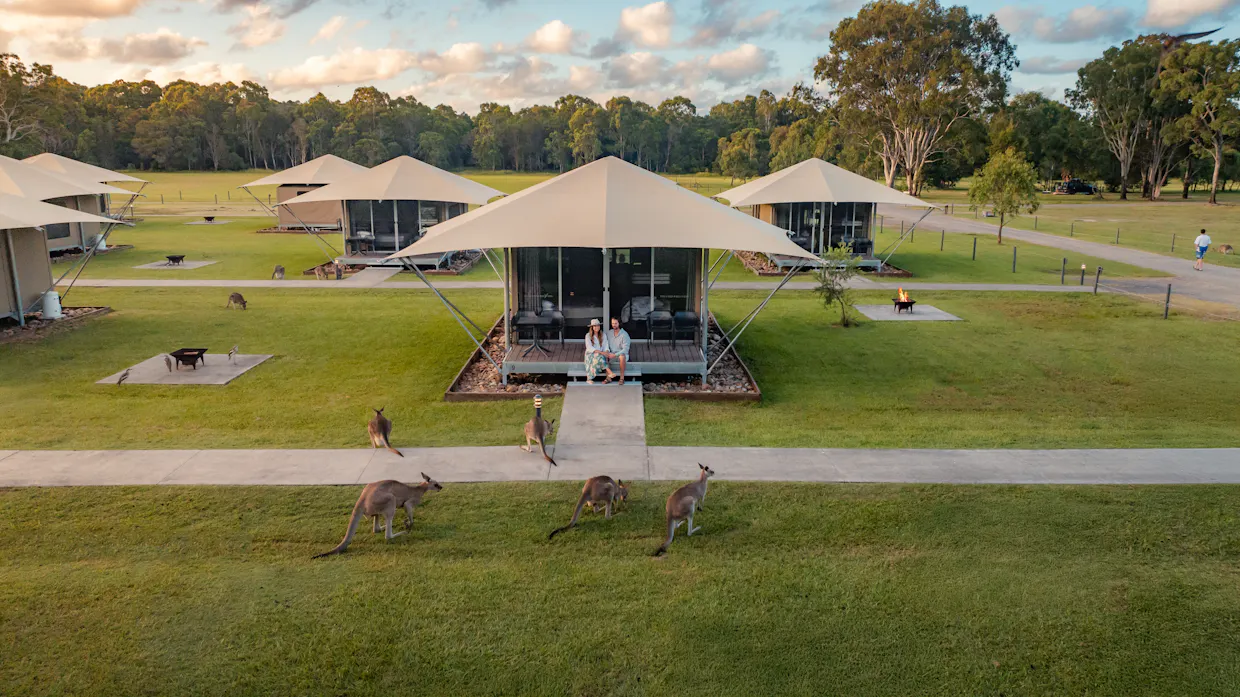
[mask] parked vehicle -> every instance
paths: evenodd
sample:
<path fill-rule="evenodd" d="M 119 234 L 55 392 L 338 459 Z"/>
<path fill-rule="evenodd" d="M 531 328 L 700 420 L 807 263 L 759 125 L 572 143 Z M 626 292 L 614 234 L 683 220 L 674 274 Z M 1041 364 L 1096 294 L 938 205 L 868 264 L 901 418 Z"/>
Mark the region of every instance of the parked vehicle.
<path fill-rule="evenodd" d="M 1097 193 L 1097 187 L 1089 183 L 1079 179 L 1070 179 L 1059 183 L 1055 188 L 1053 193 L 1057 195 L 1071 195 L 1081 193 L 1089 195 L 1093 195 Z"/>

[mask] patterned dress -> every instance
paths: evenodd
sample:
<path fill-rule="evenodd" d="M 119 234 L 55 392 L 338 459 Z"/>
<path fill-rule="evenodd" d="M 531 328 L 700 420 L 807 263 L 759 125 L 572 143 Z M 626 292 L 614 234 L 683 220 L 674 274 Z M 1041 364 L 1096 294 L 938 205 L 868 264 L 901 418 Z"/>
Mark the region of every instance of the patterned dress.
<path fill-rule="evenodd" d="M 608 358 L 601 352 L 605 351 L 605 339 L 594 340 L 593 333 L 588 333 L 585 339 L 585 356 L 584 363 L 588 378 L 592 380 L 598 375 L 606 372 L 608 364 Z"/>

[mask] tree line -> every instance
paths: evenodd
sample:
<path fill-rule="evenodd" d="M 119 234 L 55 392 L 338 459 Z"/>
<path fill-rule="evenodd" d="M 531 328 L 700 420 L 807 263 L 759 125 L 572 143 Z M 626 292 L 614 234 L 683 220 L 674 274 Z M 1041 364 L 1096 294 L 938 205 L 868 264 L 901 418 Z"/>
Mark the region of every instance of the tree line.
<path fill-rule="evenodd" d="M 602 104 L 581 95 L 565 95 L 551 104 L 518 109 L 487 102 L 474 115 L 361 86 L 344 102 L 318 94 L 303 102 L 277 100 L 255 82 L 203 85 L 181 80 L 162 87 L 150 81 L 81 86 L 57 76 L 50 65 L 26 64 L 14 54 L 0 54 L 0 153 L 18 157 L 48 150 L 113 169 L 176 170 L 282 169 L 331 152 L 369 167 L 404 153 L 440 167 L 562 172 L 610 154 L 655 171 L 674 173 L 715 172 L 745 180 L 816 156 L 918 194 L 923 186 L 950 187 L 998 154 L 1011 150 L 1031 163 L 1044 187 L 1069 176 L 1100 182 L 1126 198 L 1131 187 L 1157 199 L 1172 174 L 1188 185 L 1205 178 L 1213 191 L 1240 175 L 1233 147 L 1240 132 L 1240 41 L 1185 43 L 1164 35 L 1140 37 L 1111 48 L 1079 70 L 1076 84 L 1061 102 L 1033 92 L 1009 96 L 1010 73 L 1018 64 L 1013 43 L 994 18 L 931 0 L 877 0 L 841 22 L 830 35 L 830 49 L 813 65 L 816 88 L 800 83 L 783 96 L 765 91 L 701 111 L 685 96 L 674 96 L 654 105 L 619 95 Z"/>

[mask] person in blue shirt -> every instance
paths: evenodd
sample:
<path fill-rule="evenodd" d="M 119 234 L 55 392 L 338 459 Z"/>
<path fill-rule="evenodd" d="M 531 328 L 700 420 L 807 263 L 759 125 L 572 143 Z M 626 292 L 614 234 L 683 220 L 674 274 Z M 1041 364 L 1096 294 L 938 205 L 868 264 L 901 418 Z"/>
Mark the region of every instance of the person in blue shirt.
<path fill-rule="evenodd" d="M 618 359 L 620 372 L 619 379 L 619 384 L 624 384 L 626 367 L 629 356 L 631 341 L 629 334 L 620 325 L 619 318 L 611 317 L 611 328 L 606 337 L 608 348 L 607 357 L 614 359 Z M 606 382 L 610 382 L 612 375 L 610 371 Z"/>

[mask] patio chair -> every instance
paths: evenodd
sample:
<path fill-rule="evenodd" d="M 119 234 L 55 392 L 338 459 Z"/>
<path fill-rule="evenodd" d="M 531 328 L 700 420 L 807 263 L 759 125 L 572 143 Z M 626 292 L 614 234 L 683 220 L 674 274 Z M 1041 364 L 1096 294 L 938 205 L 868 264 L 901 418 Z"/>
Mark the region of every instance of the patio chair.
<path fill-rule="evenodd" d="M 677 337 L 680 332 L 686 331 L 690 333 L 696 346 L 699 341 L 699 335 L 700 325 L 698 316 L 695 312 L 689 311 L 679 311 L 674 314 L 673 320 L 672 343 L 673 347 L 675 347 Z"/>
<path fill-rule="evenodd" d="M 675 334 L 673 317 L 670 312 L 661 310 L 657 310 L 647 313 L 646 319 L 648 334 L 647 344 L 650 345 L 655 339 L 655 333 L 661 331 L 665 331 L 671 334 L 672 341 L 675 342 Z"/>

